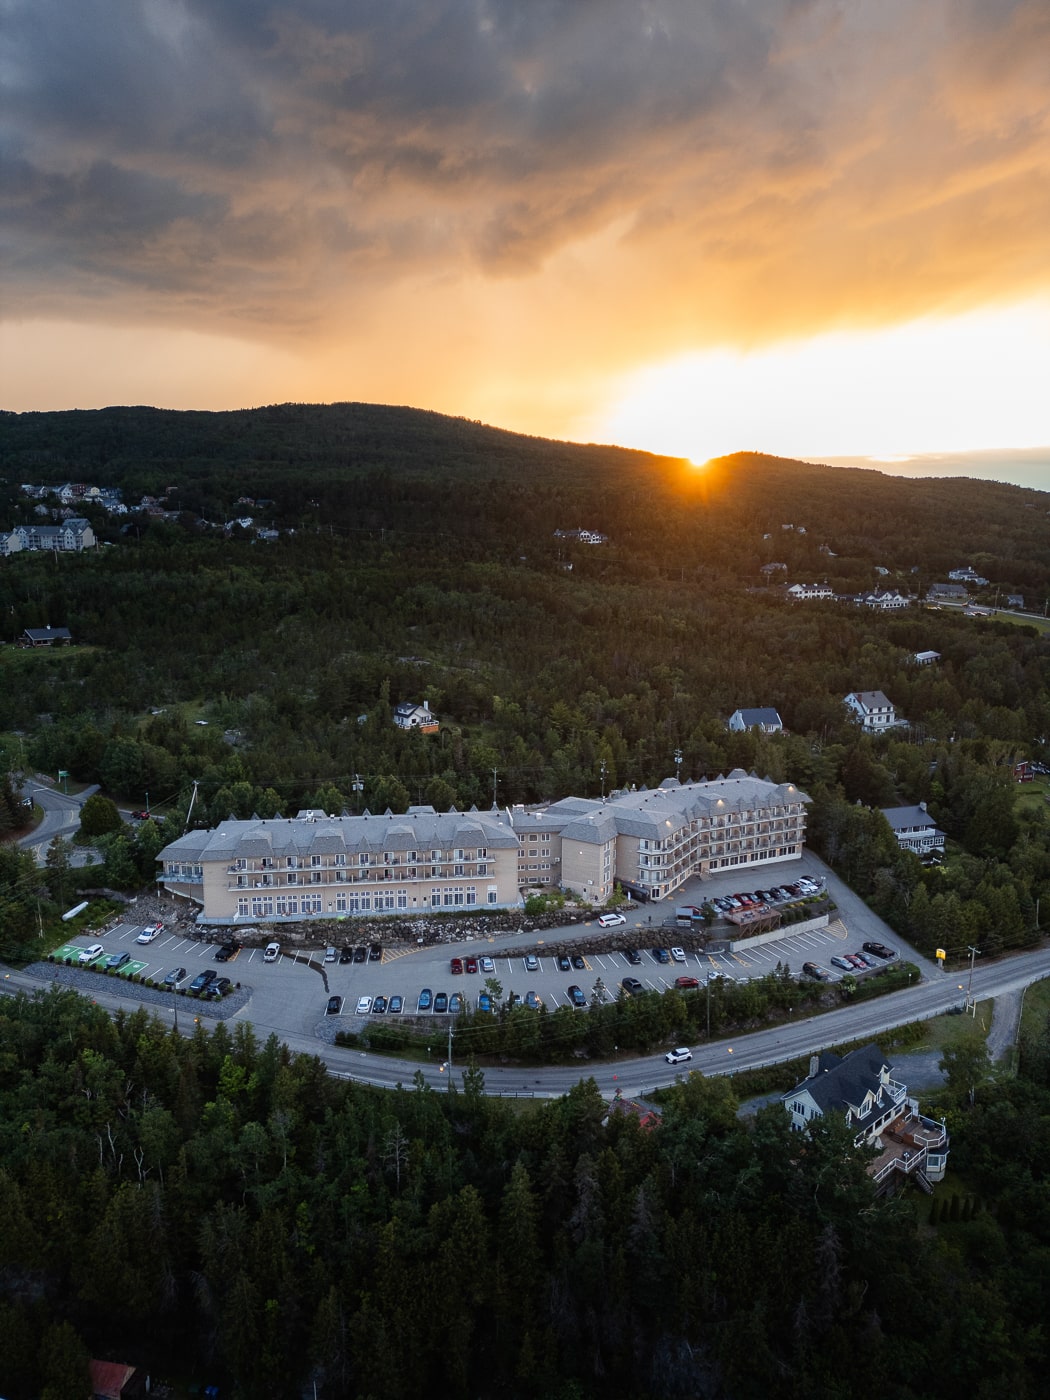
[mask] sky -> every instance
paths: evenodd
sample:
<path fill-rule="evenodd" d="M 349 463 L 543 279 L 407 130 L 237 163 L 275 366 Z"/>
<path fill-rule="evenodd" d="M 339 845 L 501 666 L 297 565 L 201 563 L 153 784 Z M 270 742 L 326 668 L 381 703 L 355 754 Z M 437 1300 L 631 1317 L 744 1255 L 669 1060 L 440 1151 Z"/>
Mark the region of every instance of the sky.
<path fill-rule="evenodd" d="M 1050 480 L 1050 5 L 1041 0 L 320 0 L 0 0 L 0 407 L 18 411 L 139 403 L 214 410 L 286 401 L 368 401 L 425 407 L 543 436 L 618 443 L 702 460 L 739 449 L 886 468 L 1040 462 Z"/>

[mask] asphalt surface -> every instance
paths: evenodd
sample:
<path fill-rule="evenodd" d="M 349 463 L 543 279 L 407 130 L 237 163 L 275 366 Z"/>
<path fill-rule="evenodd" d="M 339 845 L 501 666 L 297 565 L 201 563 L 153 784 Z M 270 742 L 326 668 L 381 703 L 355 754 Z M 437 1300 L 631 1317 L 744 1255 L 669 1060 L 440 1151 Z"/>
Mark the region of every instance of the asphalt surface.
<path fill-rule="evenodd" d="M 493 936 L 446 946 L 387 950 L 382 963 L 324 964 L 322 950 L 265 964 L 261 949 L 243 949 L 233 961 L 216 967 L 245 989 L 230 1018 L 248 1020 L 263 1040 L 273 1032 L 294 1051 L 318 1055 L 333 1073 L 384 1087 L 410 1082 L 419 1069 L 434 1088 L 447 1087 L 449 1077 L 436 1066 L 332 1045 L 336 1029 L 362 1030 L 368 1021 L 354 1012 L 359 996 L 402 994 L 406 1019 L 415 1012 L 419 990 L 457 991 L 473 1001 L 485 985 L 486 974 L 451 976 L 449 956 L 492 956 L 502 992 L 536 990 L 550 1008 L 567 1002 L 567 986 L 576 982 L 589 997 L 598 977 L 614 997 L 621 977 L 632 974 L 654 989 L 672 984 L 675 976 L 689 971 L 704 980 L 713 969 L 738 977 L 760 975 L 779 960 L 799 969 L 802 959 L 857 946 L 869 938 L 888 943 L 923 970 L 923 982 L 894 994 L 745 1036 L 694 1047 L 689 1065 L 668 1067 L 661 1052 L 635 1058 L 562 1066 L 485 1068 L 486 1089 L 492 1093 L 561 1096 L 583 1077 L 593 1077 L 607 1097 L 618 1089 L 636 1098 L 694 1068 L 708 1074 L 729 1073 L 808 1055 L 844 1041 L 877 1037 L 886 1029 L 941 1013 L 965 1001 L 970 972 L 945 972 L 907 947 L 812 855 L 778 867 L 765 880 L 791 881 L 804 871 L 826 879 L 839 913 L 831 928 L 802 935 L 787 930 L 784 940 L 763 949 L 761 963 L 744 956 L 689 954 L 688 964 L 661 965 L 645 950 L 642 967 L 630 967 L 621 953 L 586 954 L 586 971 L 558 972 L 545 944 L 596 937 L 596 922 L 543 932 Z M 972 989 L 975 999 L 1019 997 L 1024 985 L 1050 975 L 1049 947 L 974 967 Z M 205 967 L 215 967 L 216 944 L 201 942 L 183 926 L 168 925 L 156 942 L 134 952 L 148 962 L 144 974 L 160 978 L 172 966 L 187 966 L 190 978 Z M 164 1020 L 174 1015 L 174 998 L 79 971 L 93 1000 L 110 1010 L 139 1001 Z M 674 929 L 659 927 L 672 908 L 631 908 L 628 926 L 655 945 L 674 942 Z M 108 952 L 132 948 L 148 906 L 98 937 Z M 3 971 L 2 990 L 39 988 L 55 977 L 55 967 L 43 962 L 21 972 Z M 754 871 L 704 883 L 703 895 L 728 893 L 755 879 Z M 210 1019 L 220 1008 L 179 999 L 179 1030 L 190 1027 L 194 1013 Z M 418 1017 L 441 1039 L 447 1033 L 449 1018 L 428 1014 Z M 522 951 L 535 948 L 540 956 L 540 972 L 530 973 L 524 969 Z M 1016 1011 L 1001 1021 L 1001 1044 L 1012 1043 Z M 341 1016 L 324 1015 L 329 993 L 345 998 Z M 698 887 L 679 892 L 678 903 L 700 902 Z M 454 1034 L 452 1064 L 458 1066 Z"/>

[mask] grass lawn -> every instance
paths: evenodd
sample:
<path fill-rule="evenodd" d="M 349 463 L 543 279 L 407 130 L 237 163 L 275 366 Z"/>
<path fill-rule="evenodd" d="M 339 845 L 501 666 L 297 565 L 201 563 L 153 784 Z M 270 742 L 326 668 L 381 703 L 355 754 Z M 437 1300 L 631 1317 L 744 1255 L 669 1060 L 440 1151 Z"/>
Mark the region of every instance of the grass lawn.
<path fill-rule="evenodd" d="M 1017 784 L 1017 790 L 1015 798 L 1015 808 L 1019 814 L 1031 815 L 1038 810 L 1044 809 L 1050 797 L 1050 778 L 1044 777 L 1037 777 L 1030 782 Z"/>

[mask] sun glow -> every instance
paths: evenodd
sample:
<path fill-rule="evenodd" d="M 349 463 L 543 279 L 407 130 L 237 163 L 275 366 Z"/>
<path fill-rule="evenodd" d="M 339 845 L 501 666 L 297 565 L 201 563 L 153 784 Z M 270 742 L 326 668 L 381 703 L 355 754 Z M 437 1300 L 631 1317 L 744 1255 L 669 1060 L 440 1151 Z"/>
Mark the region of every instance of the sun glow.
<path fill-rule="evenodd" d="M 742 449 L 811 459 L 857 452 L 897 463 L 916 453 L 1040 446 L 1050 440 L 1050 420 L 1046 407 L 1046 367 L 1050 360 L 1050 304 L 1032 302 L 1013 307 L 938 320 L 923 320 L 879 331 L 838 333 L 750 352 L 723 349 L 691 354 L 626 375 L 614 400 L 580 426 L 579 436 L 702 461 Z"/>

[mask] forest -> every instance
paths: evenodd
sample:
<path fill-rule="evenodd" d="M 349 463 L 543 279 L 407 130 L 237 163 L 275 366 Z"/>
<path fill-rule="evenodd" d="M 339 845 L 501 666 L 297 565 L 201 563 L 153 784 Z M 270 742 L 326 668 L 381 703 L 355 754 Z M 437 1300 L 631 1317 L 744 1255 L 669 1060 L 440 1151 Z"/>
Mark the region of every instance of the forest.
<path fill-rule="evenodd" d="M 182 830 L 196 783 L 193 821 L 293 813 L 304 807 L 374 811 L 529 802 L 720 773 L 737 766 L 796 783 L 811 795 L 811 841 L 899 930 L 923 948 L 1012 947 L 1036 935 L 1038 905 L 1050 890 L 1050 846 L 1046 807 L 1016 807 L 1013 761 L 1050 758 L 1050 652 L 1035 624 L 918 607 L 893 615 L 841 603 L 790 604 L 761 566 L 783 561 L 782 579 L 828 579 L 837 590 L 892 585 L 916 596 L 963 562 L 974 565 L 996 590 L 1050 595 L 1050 533 L 1043 493 L 985 482 L 903 479 L 744 454 L 704 466 L 612 448 L 551 443 L 421 411 L 349 404 L 198 415 L 138 409 L 0 416 L 0 516 L 13 524 L 34 510 L 20 482 L 118 484 L 132 506 L 148 491 L 173 509 L 110 518 L 88 505 L 100 546 L 80 556 L 17 554 L 0 561 L 0 610 L 11 643 L 29 626 L 70 626 L 78 645 L 58 652 L 0 648 L 0 770 L 67 773 L 136 808 L 150 801 L 159 821 L 97 835 L 108 886 L 124 890 L 150 878 L 157 849 Z M 953 859 L 936 871 L 897 851 L 875 807 L 922 802 L 949 836 Z M 849 722 L 841 699 L 851 689 L 883 689 L 908 724 L 872 740 Z M 0 876 L 10 904 L 1 949 L 13 957 L 37 913 L 37 897 L 14 869 Z M 782 735 L 728 734 L 724 722 L 736 707 L 775 706 L 786 727 Z M 390 722 L 393 704 L 426 699 L 442 721 L 439 735 L 401 732 Z M 271 540 L 206 523 L 247 509 L 281 533 Z M 73 879 L 59 850 L 44 895 Z M 555 533 L 582 527 L 603 532 L 600 547 Z M 917 650 L 938 651 L 936 666 L 915 666 Z"/>
<path fill-rule="evenodd" d="M 101 1355 L 147 1366 L 156 1380 L 216 1385 L 238 1400 L 281 1400 L 313 1391 L 323 1397 L 497 1396 L 766 1397 L 1034 1397 L 1043 1393 L 1048 1357 L 1044 1291 L 1050 1257 L 1050 1032 L 1030 1039 L 1017 1078 L 991 1076 L 983 1049 L 953 1055 L 942 1103 L 952 1137 L 950 1181 L 934 1196 L 878 1198 L 842 1123 L 823 1119 L 800 1136 L 778 1103 L 741 1119 L 730 1081 L 692 1075 L 665 1095 L 656 1124 L 605 1104 L 590 1080 L 555 1102 L 520 1104 L 485 1096 L 482 1072 L 471 1066 L 441 1095 L 420 1082 L 386 1094 L 331 1079 L 318 1059 L 291 1056 L 274 1038 L 260 1045 L 246 1024 L 180 1037 L 140 1011 L 113 1019 L 67 990 L 0 1001 L 0 1384 L 10 1400 L 67 1400 L 85 1392 L 86 1358 Z"/>
<path fill-rule="evenodd" d="M 1042 779 L 1020 794 L 1014 763 L 1050 760 L 1050 652 L 1041 620 L 913 607 L 892 615 L 845 603 L 788 603 L 782 583 L 826 580 L 840 593 L 892 586 L 916 597 L 966 563 L 1041 614 L 1050 591 L 1047 496 L 989 482 L 909 480 L 743 453 L 702 466 L 609 447 L 552 443 L 411 409 L 345 404 L 190 415 L 142 408 L 0 416 L 0 526 L 34 518 L 21 483 L 120 485 L 131 514 L 114 518 L 87 504 L 99 547 L 81 555 L 11 554 L 0 570 L 0 957 L 28 962 L 80 887 L 135 891 L 152 880 L 157 851 L 192 823 L 279 813 L 523 803 L 746 768 L 809 793 L 809 842 L 916 948 L 996 954 L 1038 940 L 1050 887 L 1050 815 Z M 863 1160 L 830 1122 L 800 1140 L 776 1106 L 741 1121 L 730 1084 L 691 1076 L 666 1098 L 658 1127 L 612 1113 L 587 1081 L 560 1102 L 520 1105 L 487 1099 L 476 1066 L 442 1096 L 418 1084 L 389 1095 L 341 1083 L 242 1025 L 180 1040 L 140 1013 L 111 1019 L 68 992 L 0 1001 L 0 1382 L 6 1395 L 62 1400 L 81 1393 L 87 1355 L 118 1356 L 243 1397 L 419 1395 L 670 1396 L 925 1397 L 1041 1394 L 1047 1361 L 1042 1286 L 1049 1260 L 1050 1035 L 1027 1044 L 1018 1077 L 950 1073 L 945 1102 L 966 1209 L 939 1198 L 873 1199 Z M 102 865 L 81 871 L 56 840 L 43 867 L 5 837 L 25 828 L 20 777 L 61 772 L 102 789 L 84 823 Z M 947 835 L 946 860 L 934 867 L 899 849 L 878 807 L 922 802 Z M 874 738 L 846 718 L 844 695 L 880 688 L 908 723 Z M 728 733 L 726 717 L 741 706 L 775 706 L 784 734 Z M 435 736 L 397 730 L 392 707 L 426 698 L 442 725 Z M 24 628 L 69 626 L 74 647 L 21 650 Z M 698 1024 L 681 996 L 660 1008 L 661 1026 Z M 231 521 L 245 515 L 279 533 L 269 540 Z M 596 547 L 562 532 L 585 528 L 607 537 Z M 125 822 L 115 803 L 154 817 Z"/>

